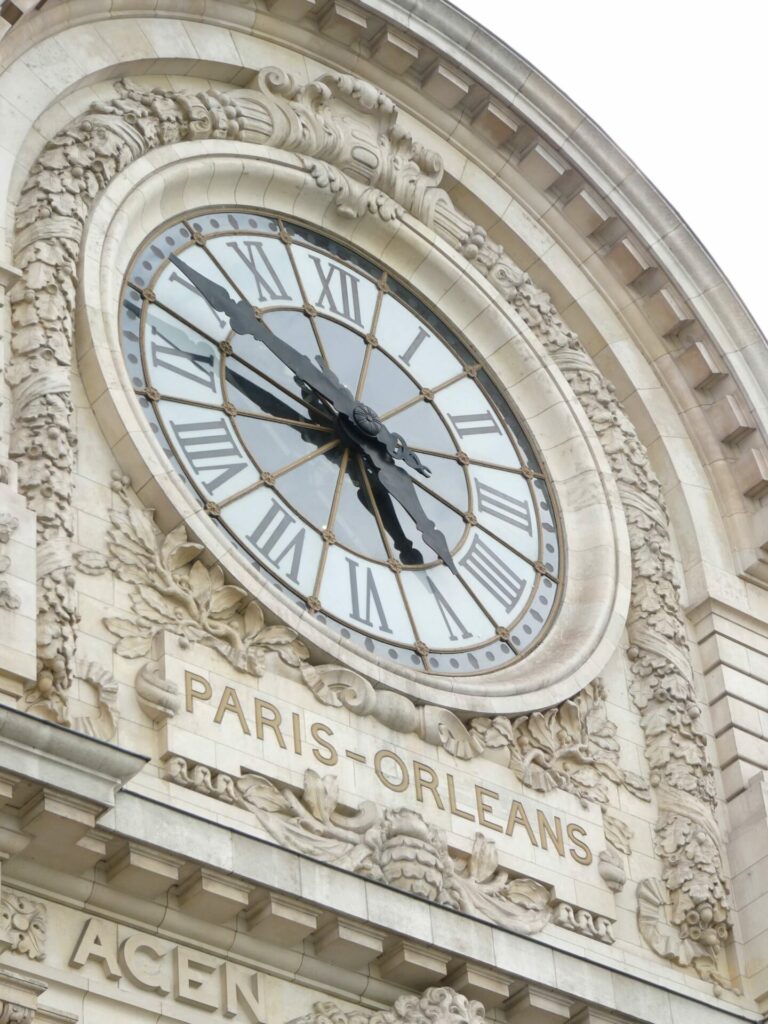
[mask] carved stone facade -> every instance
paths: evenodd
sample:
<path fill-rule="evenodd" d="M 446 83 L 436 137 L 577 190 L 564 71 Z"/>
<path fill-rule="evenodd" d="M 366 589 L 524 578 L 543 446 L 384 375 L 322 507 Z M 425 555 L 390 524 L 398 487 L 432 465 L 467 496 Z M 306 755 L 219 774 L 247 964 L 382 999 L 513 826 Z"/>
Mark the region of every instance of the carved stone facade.
<path fill-rule="evenodd" d="M 760 689 L 768 660 L 768 609 L 761 575 L 767 472 L 760 470 L 765 338 L 751 339 L 729 291 L 716 313 L 729 323 L 721 338 L 709 297 L 728 286 L 661 200 L 607 142 L 588 135 L 561 93 L 544 99 L 537 73 L 487 35 L 479 53 L 462 15 L 435 0 L 436 22 L 389 0 L 321 7 L 299 0 L 270 1 L 254 21 L 249 4 L 226 0 L 193 18 L 163 0 L 141 0 L 124 16 L 62 0 L 1 40 L 0 99 L 14 112 L 4 160 L 6 318 L 0 493 L 14 496 L 0 511 L 0 857 L 0 949 L 11 980 L 0 979 L 0 1022 L 70 1020 L 64 981 L 93 1001 L 83 1018 L 142 1010 L 183 1022 L 187 1006 L 256 1024 L 396 1024 L 413 1021 L 479 1023 L 498 1012 L 527 1024 L 635 1019 L 683 1024 L 692 998 L 707 1021 L 758 1020 L 768 1007 L 768 937 L 753 912 L 767 897 L 751 835 L 768 836 L 763 820 L 768 706 Z M 591 673 L 554 701 L 532 687 L 517 714 L 480 684 L 436 687 L 426 700 L 421 683 L 323 640 L 316 621 L 222 555 L 227 540 L 177 501 L 171 466 L 133 417 L 135 402 L 116 342 L 116 302 L 130 248 L 184 210 L 240 204 L 315 224 L 401 277 L 480 351 L 480 338 L 505 338 L 491 367 L 511 400 L 525 388 L 530 429 L 553 467 L 567 525 L 565 601 L 584 594 L 583 619 L 609 622 L 602 644 L 581 659 Z M 546 648 L 553 677 L 588 644 L 576 627 Z M 746 420 L 719 448 L 708 432 L 726 407 Z M 608 505 L 613 548 L 593 541 L 589 514 Z M 613 597 L 588 587 L 612 551 Z M 26 114 L 18 97 L 26 74 L 39 83 Z M 170 49 L 163 32 L 183 29 L 190 53 Z"/>

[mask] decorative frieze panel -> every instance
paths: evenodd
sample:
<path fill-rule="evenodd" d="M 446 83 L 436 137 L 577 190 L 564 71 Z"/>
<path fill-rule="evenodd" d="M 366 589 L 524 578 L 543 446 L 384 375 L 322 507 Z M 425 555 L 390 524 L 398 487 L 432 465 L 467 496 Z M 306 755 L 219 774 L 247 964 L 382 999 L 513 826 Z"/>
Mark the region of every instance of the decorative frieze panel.
<path fill-rule="evenodd" d="M 305 772 L 303 792 L 298 796 L 290 787 L 280 786 L 260 774 L 244 774 L 236 778 L 172 756 L 165 761 L 165 776 L 174 783 L 251 811 L 264 831 L 280 845 L 451 908 L 473 914 L 523 934 L 535 934 L 552 922 L 605 942 L 612 942 L 611 921 L 557 900 L 550 888 L 529 878 L 515 877 L 500 867 L 495 843 L 478 834 L 469 856 L 450 851 L 444 834 L 413 808 L 383 809 L 368 800 L 350 815 L 338 807 L 338 780 L 332 775 L 321 776 L 311 769 Z"/>

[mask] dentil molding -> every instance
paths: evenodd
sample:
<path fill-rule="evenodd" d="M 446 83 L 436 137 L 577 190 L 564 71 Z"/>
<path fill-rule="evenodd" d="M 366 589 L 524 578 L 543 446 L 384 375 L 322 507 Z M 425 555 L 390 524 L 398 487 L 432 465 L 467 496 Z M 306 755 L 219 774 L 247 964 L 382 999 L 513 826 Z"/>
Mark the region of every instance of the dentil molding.
<path fill-rule="evenodd" d="M 716 978 L 716 957 L 729 932 L 729 899 L 713 815 L 715 793 L 693 682 L 661 488 L 635 430 L 617 400 L 613 388 L 560 317 L 551 299 L 476 225 L 459 211 L 441 186 L 441 159 L 413 140 L 397 123 L 397 107 L 381 91 L 351 75 L 328 74 L 304 86 L 278 69 L 264 69 L 248 91 L 187 94 L 165 90 L 145 91 L 120 83 L 114 100 L 97 103 L 47 144 L 34 165 L 17 208 L 14 260 L 24 276 L 10 291 L 14 332 L 8 376 L 13 398 L 12 456 L 19 466 L 19 487 L 38 518 L 39 676 L 28 699 L 69 723 L 68 692 L 75 677 L 77 614 L 71 546 L 73 534 L 72 494 L 75 443 L 71 387 L 76 275 L 85 222 L 94 199 L 129 163 L 155 148 L 186 139 L 227 138 L 266 144 L 300 154 L 319 188 L 329 189 L 340 211 L 352 218 L 366 214 L 395 219 L 404 211 L 422 221 L 463 255 L 516 310 L 565 376 L 584 409 L 613 468 L 629 526 L 633 572 L 629 631 L 634 696 L 645 732 L 653 786 L 671 798 L 664 801 L 656 831 L 657 851 L 664 868 L 659 891 L 668 914 L 670 935 L 662 939 L 641 913 L 640 930 L 657 953 L 679 963 L 692 963 L 703 976 Z"/>

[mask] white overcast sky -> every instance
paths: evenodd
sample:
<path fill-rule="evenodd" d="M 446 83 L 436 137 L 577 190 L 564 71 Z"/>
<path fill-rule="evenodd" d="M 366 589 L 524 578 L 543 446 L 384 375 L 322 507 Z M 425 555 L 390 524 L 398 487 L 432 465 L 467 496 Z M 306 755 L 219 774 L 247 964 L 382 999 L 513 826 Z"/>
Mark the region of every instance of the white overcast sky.
<path fill-rule="evenodd" d="M 762 330 L 768 336 L 768 110 L 768 3 L 764 0 L 639 0 L 516 0 L 453 0 L 454 4 L 505 41 L 575 101 L 620 146 L 683 217 L 731 281 Z"/>

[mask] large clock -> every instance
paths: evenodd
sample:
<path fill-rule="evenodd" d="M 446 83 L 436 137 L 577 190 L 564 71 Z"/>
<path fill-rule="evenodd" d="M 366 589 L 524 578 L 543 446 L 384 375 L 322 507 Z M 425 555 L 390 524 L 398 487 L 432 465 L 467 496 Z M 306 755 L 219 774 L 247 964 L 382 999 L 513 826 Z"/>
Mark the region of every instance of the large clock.
<path fill-rule="evenodd" d="M 121 309 L 121 340 L 130 378 L 156 440 L 210 518 L 270 581 L 327 627 L 392 667 L 442 675 L 488 673 L 524 656 L 540 641 L 558 609 L 562 559 L 554 493 L 532 439 L 468 345 L 398 278 L 335 239 L 271 214 L 239 208 L 200 211 L 162 227 L 142 248 L 129 267 Z"/>

